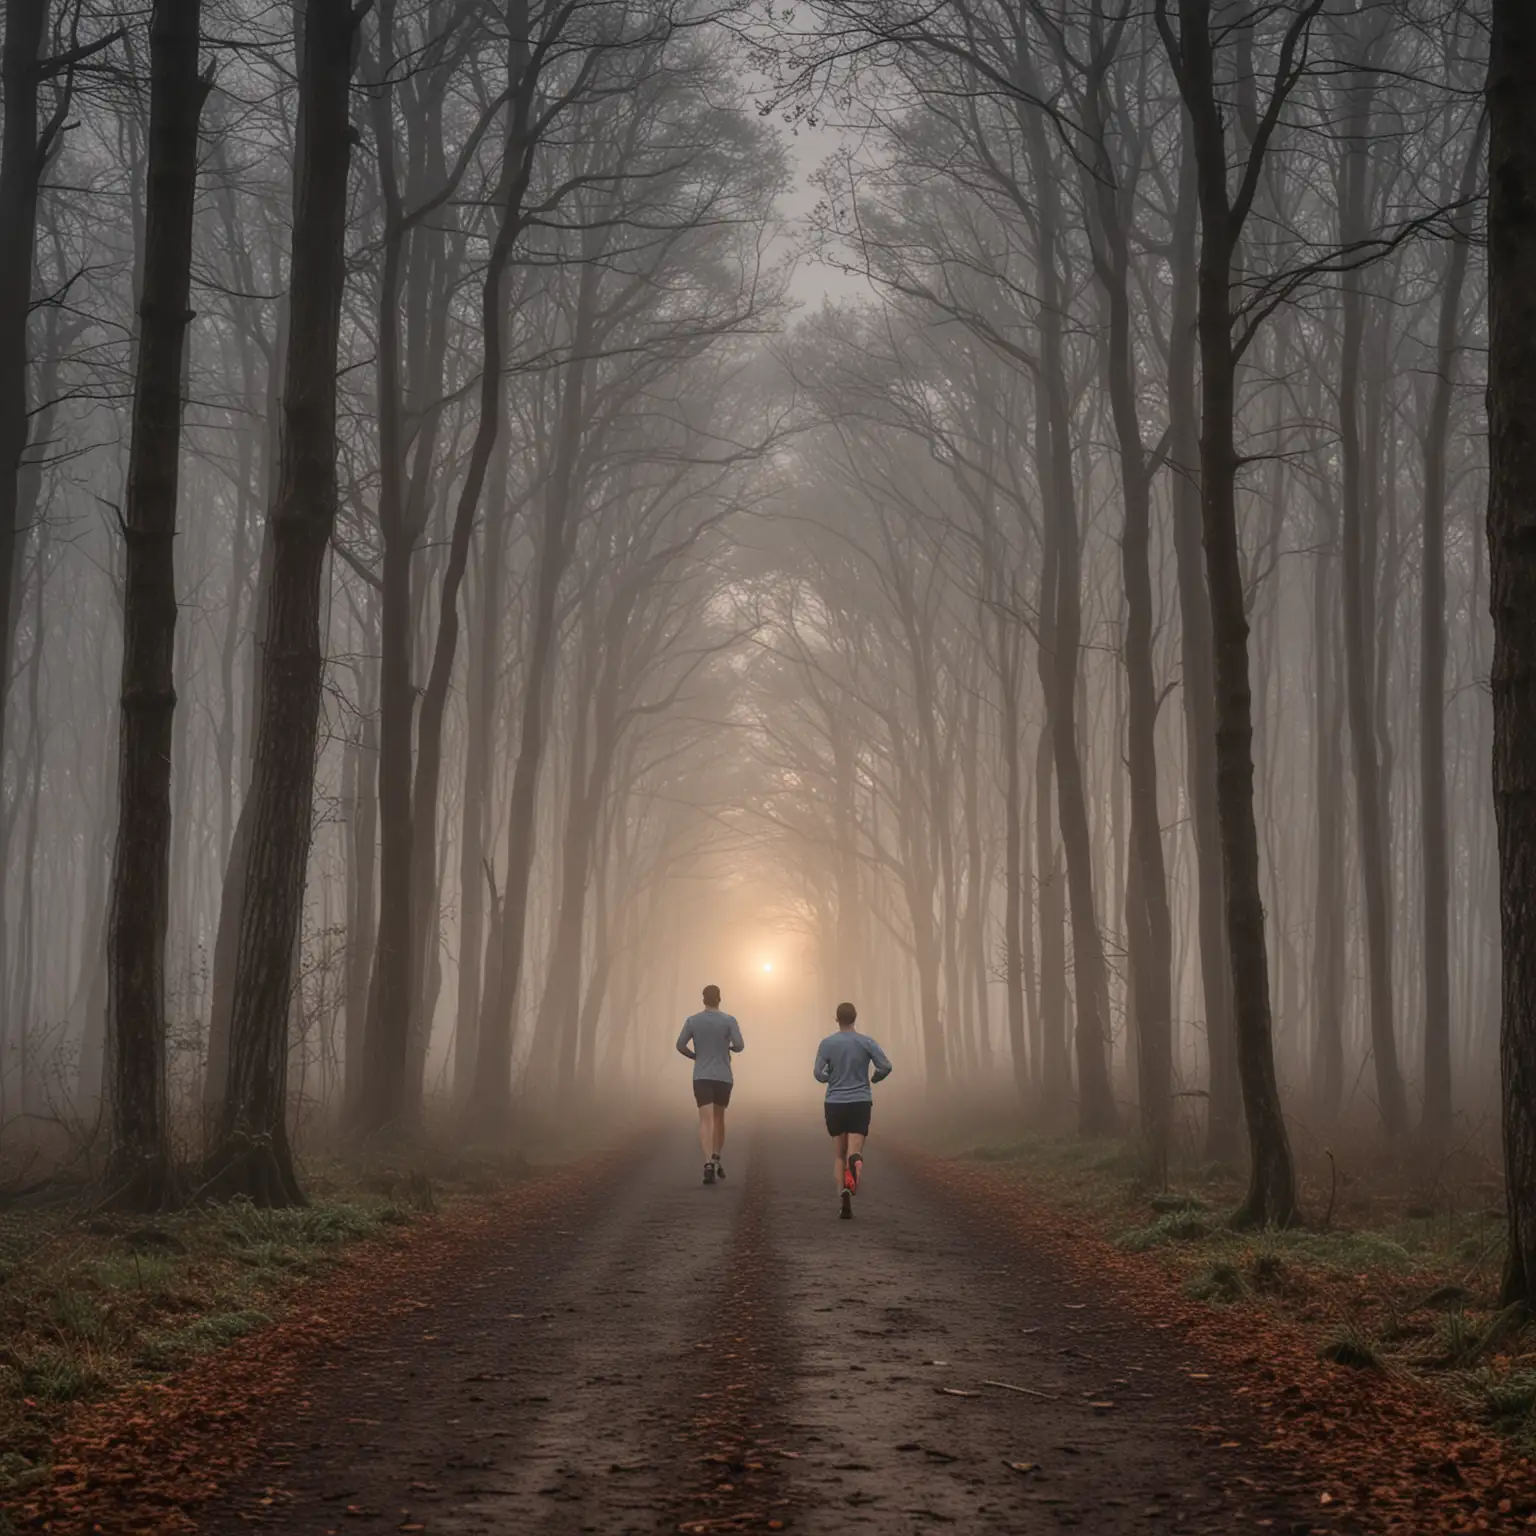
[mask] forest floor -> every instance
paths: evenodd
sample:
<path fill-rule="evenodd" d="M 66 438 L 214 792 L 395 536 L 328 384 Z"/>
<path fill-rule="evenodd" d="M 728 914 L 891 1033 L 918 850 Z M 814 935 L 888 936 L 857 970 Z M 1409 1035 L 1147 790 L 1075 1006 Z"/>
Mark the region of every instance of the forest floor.
<path fill-rule="evenodd" d="M 1244 1189 L 1231 1171 L 1192 1162 L 1157 1193 L 1144 1187 L 1132 1145 L 1067 1137 L 981 1140 L 974 1126 L 931 1130 L 920 1166 L 928 1185 L 1053 1255 L 1072 1273 L 1096 1276 L 1140 1321 L 1179 1333 L 1262 1419 L 1269 1448 L 1311 1466 L 1317 1505 L 1342 1512 L 1353 1528 L 1419 1530 L 1536 1529 L 1536 1336 L 1497 1304 L 1504 1228 L 1501 1182 L 1486 1159 L 1467 1146 L 1424 1166 L 1382 1152 L 1378 1136 L 1340 1137 L 1337 1155 L 1318 1146 L 1298 1157 L 1302 1220 L 1289 1232 L 1238 1232 L 1225 1221 Z"/>
<path fill-rule="evenodd" d="M 224 1375 L 235 1340 L 246 1340 L 258 1357 L 274 1345 L 290 1350 L 316 1334 L 317 1308 L 363 1300 L 376 1311 L 401 1305 L 397 1286 L 377 1286 L 381 1266 L 405 1280 L 418 1267 L 455 1256 L 485 1225 L 495 1226 L 561 1192 L 560 1167 L 531 1166 L 520 1157 L 441 1155 L 426 1149 L 408 1157 L 316 1158 L 305 1169 L 311 1204 L 302 1210 L 267 1211 L 242 1203 L 191 1208 L 150 1218 L 95 1209 L 90 1188 L 65 1175 L 0 1206 L 0 1536 L 15 1529 L 20 1510 L 42 1493 L 58 1494 L 59 1529 L 87 1528 L 68 1525 L 71 1489 L 111 1458 L 122 1490 L 144 1481 L 149 1505 L 180 1496 L 173 1477 L 158 1491 L 134 1473 L 132 1435 L 118 1442 L 117 1428 L 182 1395 L 193 1402 L 200 1383 Z M 208 1443 L 205 1463 L 191 1470 L 207 1485 L 239 1452 Z M 35 1165 L 27 1158 L 17 1167 L 29 1176 Z"/>
<path fill-rule="evenodd" d="M 733 1126 L 724 1186 L 701 1186 L 687 1124 L 350 1247 L 330 1273 L 307 1282 L 283 1316 L 165 1379 L 77 1409 L 60 1425 L 52 1475 L 12 1507 L 17 1529 L 118 1532 L 483 1532 L 1014 1532 L 1345 1532 L 1527 1529 L 1536 1513 L 1536 1482 L 1514 1445 L 1396 1366 L 1356 1369 L 1321 1359 L 1307 1326 L 1274 1307 L 1197 1301 L 1170 1245 L 1114 1242 L 1103 1169 L 1066 1174 L 1042 1152 L 978 1160 L 891 1149 L 876 1135 L 855 1221 L 838 1221 L 826 1139 L 816 1114 Z"/>

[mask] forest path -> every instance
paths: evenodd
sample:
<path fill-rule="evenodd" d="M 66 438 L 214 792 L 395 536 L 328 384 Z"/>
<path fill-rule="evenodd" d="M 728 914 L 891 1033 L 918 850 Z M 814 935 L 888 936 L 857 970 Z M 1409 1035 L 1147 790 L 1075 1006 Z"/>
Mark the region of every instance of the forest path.
<path fill-rule="evenodd" d="M 562 1210 L 507 1234 L 486 1259 L 404 1321 L 329 1358 L 264 1464 L 203 1525 L 219 1535 L 264 1526 L 295 1534 L 400 1529 L 437 1535 L 745 1530 L 1030 1533 L 1078 1527 L 1095 1535 L 1313 1530 L 1317 1503 L 1294 1470 L 1252 1448 L 1242 1405 L 1169 1335 L 1132 1321 L 1054 1265 L 950 1210 L 881 1151 L 877 1127 L 855 1221 L 838 1221 L 827 1137 L 813 1115 L 732 1128 L 724 1186 L 700 1185 L 696 1144 L 684 1129 L 646 1144 L 634 1160 Z"/>

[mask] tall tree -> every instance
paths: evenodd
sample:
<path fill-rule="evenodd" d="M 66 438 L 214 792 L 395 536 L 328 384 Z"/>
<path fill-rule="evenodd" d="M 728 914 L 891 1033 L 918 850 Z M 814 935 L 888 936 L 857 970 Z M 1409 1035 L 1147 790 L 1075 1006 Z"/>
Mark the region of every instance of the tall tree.
<path fill-rule="evenodd" d="M 1488 116 L 1483 113 L 1469 146 L 1456 192 L 1451 238 L 1440 297 L 1432 401 L 1423 441 L 1424 469 L 1420 674 L 1421 835 L 1422 845 L 1424 952 L 1423 1046 L 1424 1052 L 1422 1131 L 1429 1142 L 1443 1142 L 1451 1131 L 1452 1101 L 1450 946 L 1450 882 L 1446 795 L 1445 732 L 1446 612 L 1445 541 L 1447 500 L 1447 459 L 1452 405 L 1462 348 L 1462 300 L 1471 253 L 1469 207 L 1481 170 Z"/>
<path fill-rule="evenodd" d="M 1166 1178 L 1172 1086 L 1172 934 L 1158 797 L 1156 725 L 1159 704 L 1153 656 L 1154 602 L 1150 557 L 1152 530 L 1152 483 L 1157 461 L 1143 443 L 1132 310 L 1130 241 L 1143 139 L 1136 122 L 1119 124 L 1118 140 L 1126 147 L 1125 163 L 1117 166 L 1112 154 L 1108 106 L 1110 71 L 1130 16 L 1124 5 L 1111 23 L 1105 19 L 1102 0 L 1096 0 L 1088 22 L 1089 50 L 1080 112 L 1092 162 L 1084 170 L 1085 198 L 1094 215 L 1091 225 L 1094 268 L 1106 309 L 1104 372 L 1120 461 L 1120 484 L 1124 511 L 1121 547 L 1127 618 L 1122 653 L 1127 685 L 1127 766 L 1130 783 L 1130 835 L 1132 870 L 1126 909 L 1133 1039 L 1137 1048 L 1141 1121 L 1149 1175 L 1157 1183 Z"/>
<path fill-rule="evenodd" d="M 0 95 L 4 95 L 0 145 L 0 761 L 6 745 L 6 699 L 13 671 L 12 655 L 19 620 L 20 552 L 27 510 L 26 471 L 33 412 L 29 380 L 29 323 L 32 307 L 39 192 L 45 170 L 56 153 L 72 109 L 76 67 L 123 37 L 120 30 L 49 57 L 42 52 L 50 18 L 48 0 L 6 0 L 3 49 L 0 53 Z M 0 985 L 6 970 L 7 936 L 4 915 L 4 882 L 0 879 Z M 56 83 L 47 117 L 40 120 L 42 86 Z"/>
<path fill-rule="evenodd" d="M 119 821 L 112 869 L 108 943 L 108 1046 L 113 1145 L 107 1176 L 117 1202 L 139 1208 L 157 1208 L 169 1195 L 171 1159 L 166 1110 L 165 947 L 170 891 L 172 731 L 176 701 L 174 674 L 177 605 L 175 551 L 183 405 L 183 357 L 187 332 L 200 114 L 208 84 L 199 77 L 200 0 L 155 0 L 150 31 L 151 85 L 145 244 L 131 444 L 122 531 L 126 548 L 119 759 Z"/>
<path fill-rule="evenodd" d="M 1234 313 L 1233 268 L 1236 250 L 1257 192 L 1265 157 L 1286 104 L 1305 70 L 1305 42 L 1324 0 L 1279 8 L 1284 20 L 1268 97 L 1239 168 L 1235 190 L 1229 178 L 1228 132 L 1217 74 L 1218 40 L 1252 47 L 1253 16 L 1217 26 L 1211 0 L 1183 0 L 1175 30 L 1166 0 L 1155 0 L 1155 16 L 1191 122 L 1201 215 L 1197 330 L 1201 363 L 1201 430 L 1202 522 L 1215 657 L 1216 795 L 1224 877 L 1226 926 L 1240 1077 L 1248 1123 L 1251 1166 L 1248 1192 L 1238 1215 L 1247 1222 L 1288 1225 L 1295 1214 L 1295 1178 L 1275 1067 L 1268 958 L 1254 797 L 1253 712 L 1248 650 L 1249 624 L 1237 515 L 1236 379 L 1239 360 L 1255 333 L 1250 325 L 1238 330 Z"/>
<path fill-rule="evenodd" d="M 1342 538 L 1342 603 L 1346 695 L 1365 915 L 1370 1034 L 1381 1118 L 1389 1136 L 1401 1135 L 1407 1128 L 1407 1102 L 1398 1057 L 1393 990 L 1391 928 L 1390 830 L 1377 726 L 1375 595 L 1378 574 L 1366 551 L 1377 543 L 1366 530 L 1377 498 L 1367 482 L 1369 467 L 1362 423 L 1362 367 L 1368 299 L 1363 269 L 1352 263 L 1341 277 L 1341 362 L 1339 384 Z M 1362 246 L 1368 235 L 1369 201 L 1373 175 L 1370 132 L 1379 67 L 1378 56 L 1385 33 L 1384 13 L 1371 18 L 1342 86 L 1344 135 L 1339 188 L 1340 245 L 1347 250 Z"/>
<path fill-rule="evenodd" d="M 1489 377 L 1490 483 L 1487 527 L 1495 646 L 1491 676 L 1494 730 L 1493 789 L 1497 817 L 1503 964 L 1500 1046 L 1509 1237 L 1503 1287 L 1505 1302 L 1536 1306 L 1536 626 L 1530 619 L 1536 608 L 1536 90 L 1536 10 L 1522 0 L 1494 0 L 1487 96 L 1490 153 L 1489 248 Z"/>
<path fill-rule="evenodd" d="M 227 1082 L 209 1167 L 210 1188 L 224 1195 L 244 1194 L 262 1205 L 286 1205 L 304 1199 L 292 1162 L 286 1119 L 289 1013 L 312 827 L 315 762 L 324 667 L 320 622 L 323 576 L 337 511 L 336 432 L 337 370 L 352 134 L 348 108 L 357 27 L 363 13 L 344 0 L 307 0 L 299 25 L 298 116 L 290 277 L 291 307 L 282 399 L 283 433 L 278 485 L 269 514 L 272 555 L 256 733 L 248 865 L 242 893 Z"/>

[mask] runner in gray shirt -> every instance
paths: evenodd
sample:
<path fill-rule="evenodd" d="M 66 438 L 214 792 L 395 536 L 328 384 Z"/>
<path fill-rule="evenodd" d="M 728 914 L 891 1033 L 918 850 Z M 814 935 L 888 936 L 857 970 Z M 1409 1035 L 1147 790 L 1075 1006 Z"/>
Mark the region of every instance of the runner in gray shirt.
<path fill-rule="evenodd" d="M 737 1019 L 719 1009 L 721 994 L 718 986 L 710 985 L 703 989 L 704 1010 L 686 1020 L 675 1044 L 678 1052 L 694 1061 L 693 1080 L 695 1100 L 698 1107 L 700 1144 L 705 1158 L 703 1180 L 706 1186 L 726 1177 L 721 1158 L 725 1133 L 725 1112 L 734 1085 L 731 1055 L 745 1049 Z"/>
<path fill-rule="evenodd" d="M 870 1037 L 855 1030 L 857 1012 L 853 1004 L 845 1002 L 836 1007 L 837 1032 L 824 1038 L 819 1045 L 814 1072 L 817 1081 L 826 1084 L 825 1107 L 826 1128 L 835 1141 L 835 1168 L 839 1191 L 841 1220 L 852 1218 L 852 1197 L 858 1193 L 863 1162 L 862 1149 L 869 1132 L 872 1109 L 872 1085 L 889 1076 L 893 1067 L 880 1046 Z"/>

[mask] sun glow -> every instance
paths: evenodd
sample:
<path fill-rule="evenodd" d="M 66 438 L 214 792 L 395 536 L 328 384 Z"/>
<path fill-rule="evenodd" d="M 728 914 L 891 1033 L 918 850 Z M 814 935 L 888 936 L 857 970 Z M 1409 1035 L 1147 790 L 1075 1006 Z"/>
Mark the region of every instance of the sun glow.
<path fill-rule="evenodd" d="M 772 961 L 766 961 L 762 963 L 761 969 L 765 973 L 771 973 L 774 969 Z"/>

